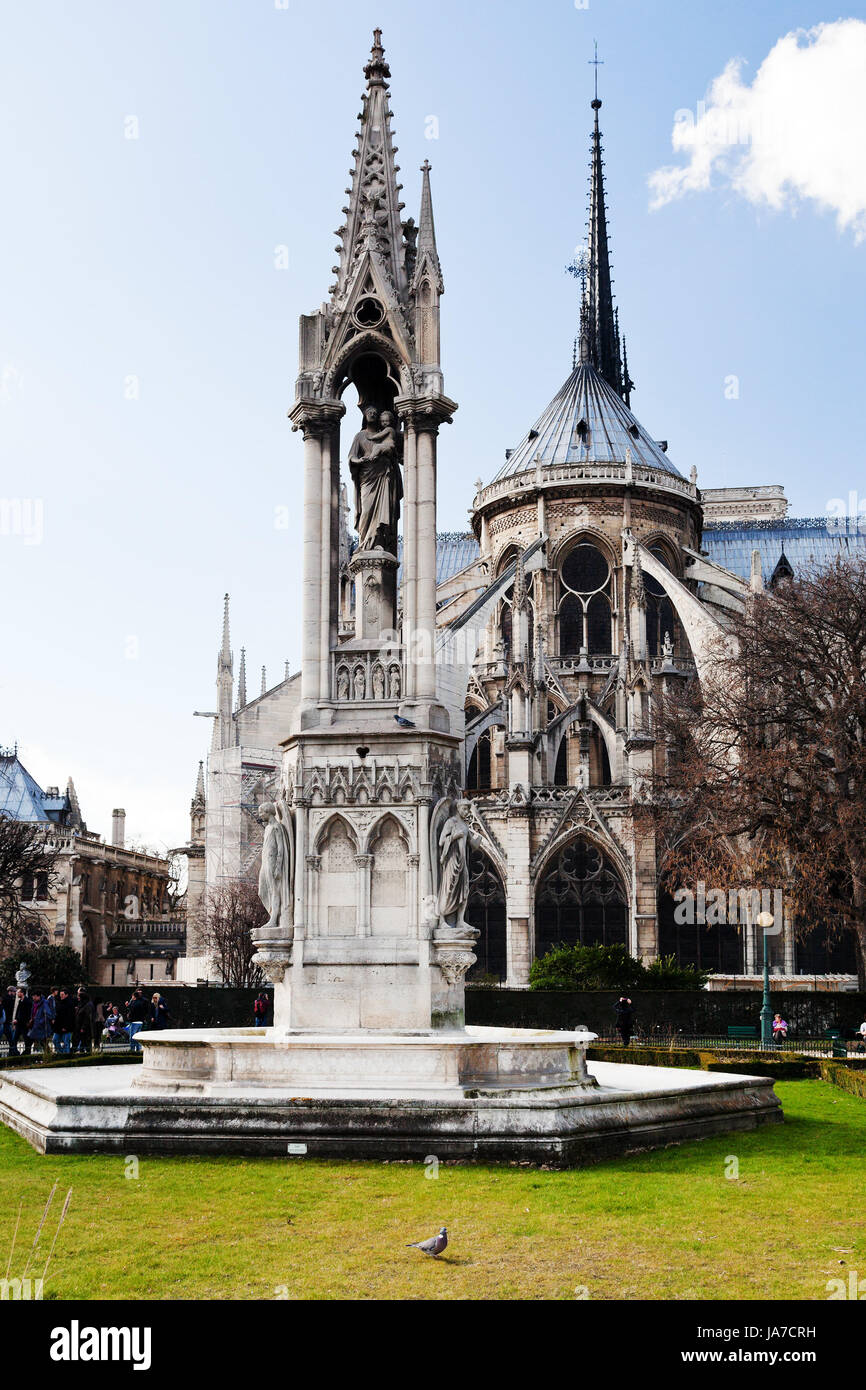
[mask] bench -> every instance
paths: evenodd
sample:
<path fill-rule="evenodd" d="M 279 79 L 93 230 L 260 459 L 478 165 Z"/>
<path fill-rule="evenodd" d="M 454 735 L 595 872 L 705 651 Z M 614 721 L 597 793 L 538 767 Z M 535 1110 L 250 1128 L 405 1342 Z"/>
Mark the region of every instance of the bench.
<path fill-rule="evenodd" d="M 739 1039 L 757 1039 L 759 1036 L 759 1032 L 756 1026 L 728 1026 L 727 1033 L 728 1040 Z"/>
<path fill-rule="evenodd" d="M 843 1038 L 841 1029 L 836 1028 L 829 1028 L 824 1031 L 824 1039 L 830 1042 L 831 1046 L 831 1055 L 834 1057 L 847 1057 L 848 1049 L 846 1040 Z"/>

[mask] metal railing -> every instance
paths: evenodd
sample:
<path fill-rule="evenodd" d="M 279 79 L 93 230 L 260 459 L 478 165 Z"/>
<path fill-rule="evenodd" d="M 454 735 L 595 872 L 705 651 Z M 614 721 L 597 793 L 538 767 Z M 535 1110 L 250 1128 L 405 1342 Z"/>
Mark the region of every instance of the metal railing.
<path fill-rule="evenodd" d="M 644 1048 L 655 1050 L 704 1050 L 716 1053 L 757 1053 L 796 1056 L 832 1057 L 834 1047 L 839 1049 L 844 1045 L 849 1056 L 866 1058 L 866 1047 L 860 1039 L 848 1038 L 835 1039 L 824 1038 L 789 1038 L 765 1044 L 759 1038 L 729 1038 L 725 1035 L 695 1035 L 679 1031 L 644 1032 L 638 1029 L 632 1036 L 630 1046 L 637 1049 Z M 606 1028 L 598 1032 L 598 1044 L 622 1046 L 622 1040 L 615 1030 Z"/>

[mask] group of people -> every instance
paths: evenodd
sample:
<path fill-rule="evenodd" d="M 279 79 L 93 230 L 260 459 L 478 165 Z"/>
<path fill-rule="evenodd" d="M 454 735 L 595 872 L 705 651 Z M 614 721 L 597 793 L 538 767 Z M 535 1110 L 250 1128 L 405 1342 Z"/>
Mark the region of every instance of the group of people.
<path fill-rule="evenodd" d="M 141 987 L 137 987 L 123 1008 L 98 998 L 93 999 L 84 987 L 72 988 L 53 986 L 48 990 L 11 985 L 0 996 L 0 1036 L 8 1043 L 9 1055 L 30 1055 L 34 1046 L 45 1054 L 52 1049 L 58 1055 L 87 1054 L 101 1041 L 129 1041 L 133 1051 L 141 1052 L 141 1045 L 134 1040 L 142 1028 L 162 1029 L 168 1026 L 170 1019 L 168 1007 L 160 994 L 155 992 L 148 1001 Z"/>

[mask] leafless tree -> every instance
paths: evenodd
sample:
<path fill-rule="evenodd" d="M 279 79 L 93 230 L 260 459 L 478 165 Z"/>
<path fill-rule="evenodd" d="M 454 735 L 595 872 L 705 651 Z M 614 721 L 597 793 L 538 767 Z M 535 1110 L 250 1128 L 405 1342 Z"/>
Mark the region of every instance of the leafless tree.
<path fill-rule="evenodd" d="M 208 891 L 204 896 L 201 908 L 204 946 L 207 952 L 214 961 L 225 983 L 237 987 L 258 987 L 266 982 L 262 973 L 252 960 L 256 948 L 251 938 L 251 930 L 264 924 L 268 915 L 258 896 L 255 884 L 244 878 L 234 878 Z"/>
<path fill-rule="evenodd" d="M 33 822 L 20 822 L 0 813 L 0 955 L 5 955 L 46 943 L 48 938 L 39 913 L 33 903 L 36 888 L 41 882 L 43 895 L 49 895 L 58 882 L 54 869 L 58 853 L 49 848 L 45 833 L 45 827 Z"/>
<path fill-rule="evenodd" d="M 744 887 L 782 887 L 802 929 L 818 922 L 832 935 L 851 930 L 856 942 L 860 988 L 866 987 L 866 560 L 838 558 L 828 566 L 749 599 L 743 614 L 731 619 L 732 648 L 722 643 L 712 652 L 704 679 L 666 697 L 657 709 L 657 731 L 668 748 L 664 772 L 657 775 L 645 813 L 654 820 L 670 883 L 689 883 L 722 875 Z"/>

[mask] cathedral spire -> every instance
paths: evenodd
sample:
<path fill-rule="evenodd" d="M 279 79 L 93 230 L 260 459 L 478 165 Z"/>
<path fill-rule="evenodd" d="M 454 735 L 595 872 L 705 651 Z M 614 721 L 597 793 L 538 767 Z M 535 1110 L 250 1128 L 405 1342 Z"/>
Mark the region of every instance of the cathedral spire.
<path fill-rule="evenodd" d="M 441 268 L 437 251 L 430 181 L 431 164 L 426 159 L 421 167 L 422 177 L 422 191 L 417 243 L 417 250 L 413 281 L 413 285 L 419 284 L 427 267 L 441 295 L 444 290 Z"/>
<path fill-rule="evenodd" d="M 230 620 L 229 609 L 230 601 L 228 592 L 224 596 L 224 607 L 222 637 L 219 665 L 221 669 L 227 668 L 231 669 L 232 661 L 230 641 Z"/>
<path fill-rule="evenodd" d="M 618 321 L 614 310 L 604 183 L 603 153 L 599 123 L 599 113 L 602 103 L 597 94 L 597 69 L 596 65 L 596 94 L 591 104 L 595 116 L 591 149 L 589 221 L 588 226 L 588 262 L 584 303 L 588 313 L 589 359 L 598 372 L 621 396 L 625 397 L 622 364 L 620 354 Z"/>
<path fill-rule="evenodd" d="M 247 702 L 246 677 L 245 648 L 241 647 L 240 660 L 238 690 L 238 709 L 243 708 Z"/>
<path fill-rule="evenodd" d="M 204 765 L 203 761 L 199 761 L 195 791 L 190 808 L 194 811 L 205 807 Z"/>
<path fill-rule="evenodd" d="M 364 69 L 367 84 L 358 118 L 361 125 L 357 133 L 348 203 L 343 209 L 345 221 L 337 231 L 339 262 L 334 268 L 337 279 L 331 290 L 336 302 L 343 303 L 354 282 L 354 272 L 367 250 L 379 261 L 398 298 L 403 300 L 407 291 L 406 240 L 401 215 L 403 207 L 399 197 L 402 186 L 397 180 L 399 168 L 395 160 L 397 149 L 392 140 L 389 86 L 390 69 L 384 55 L 381 29 L 374 30 L 371 56 Z"/>

